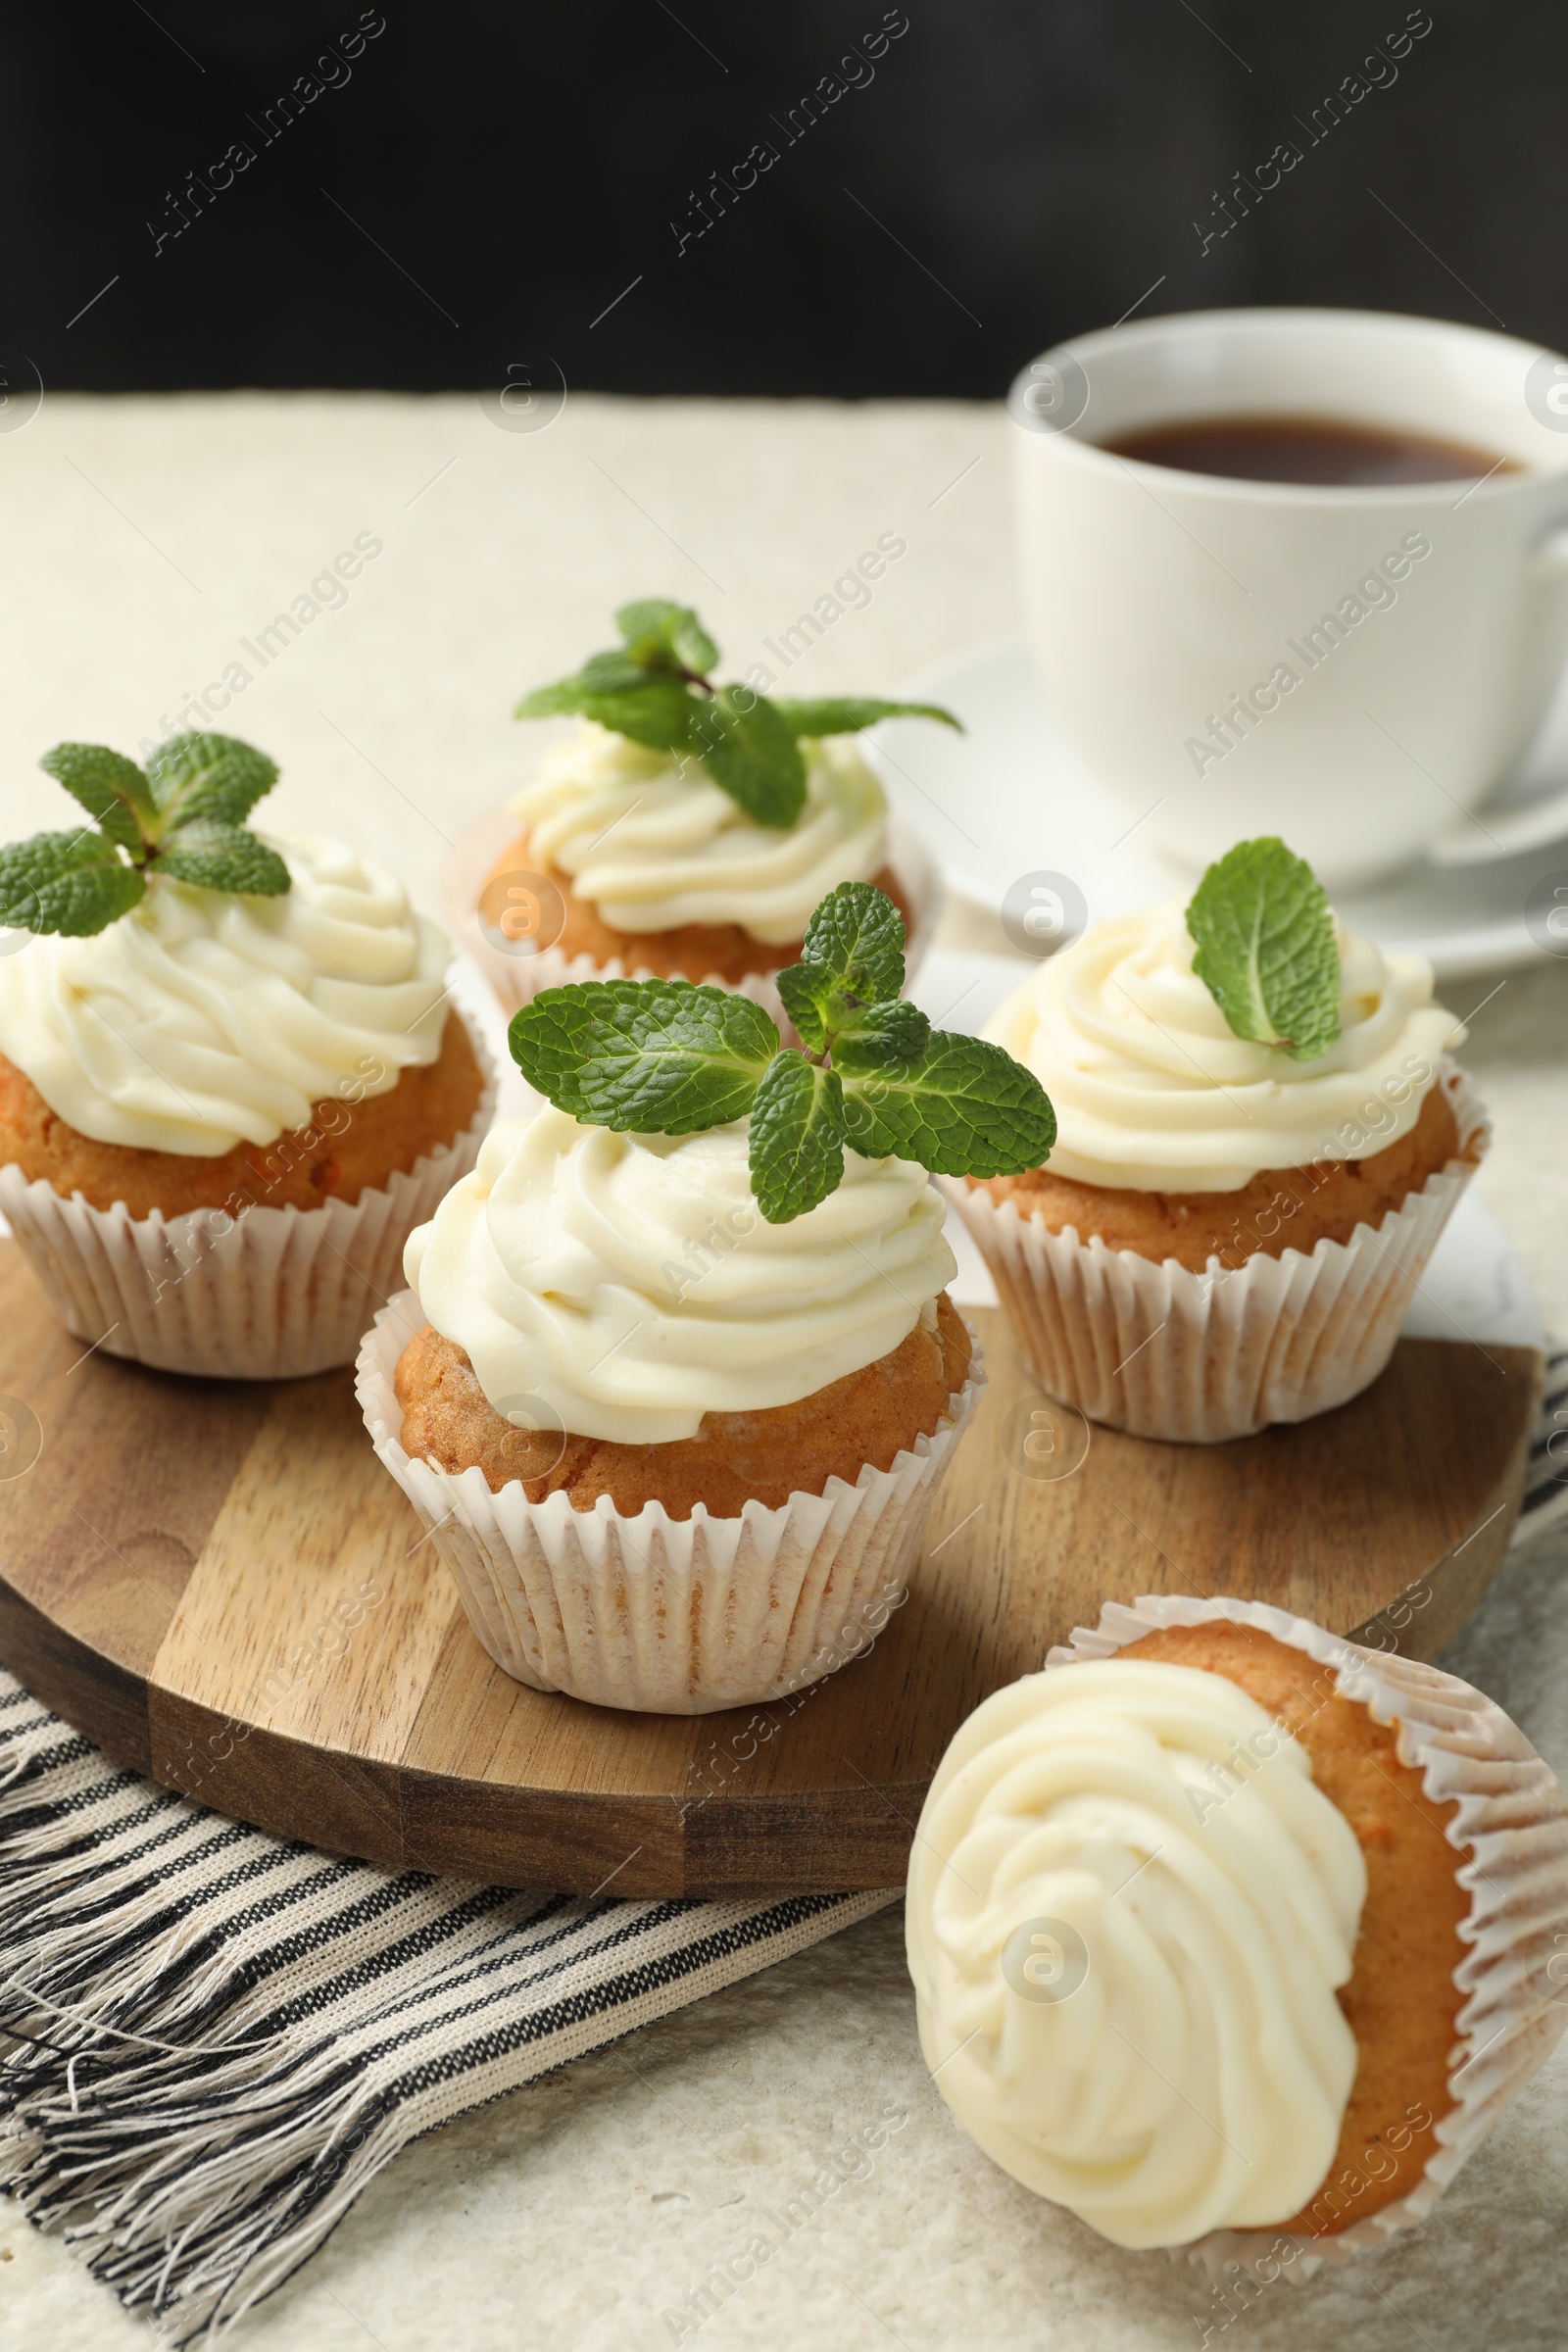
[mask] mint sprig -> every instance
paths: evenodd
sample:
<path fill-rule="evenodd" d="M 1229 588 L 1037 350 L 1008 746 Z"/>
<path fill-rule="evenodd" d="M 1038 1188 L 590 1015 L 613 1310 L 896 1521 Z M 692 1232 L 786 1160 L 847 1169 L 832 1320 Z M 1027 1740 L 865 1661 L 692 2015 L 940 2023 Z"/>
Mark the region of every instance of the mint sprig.
<path fill-rule="evenodd" d="M 1055 1140 L 1055 1114 L 1037 1078 L 1001 1048 L 967 1036 L 933 1031 L 920 1008 L 903 1001 L 905 924 L 894 903 L 870 884 L 842 884 L 819 905 L 807 930 L 801 962 L 777 974 L 777 986 L 805 1046 L 785 1049 L 775 1022 L 752 1001 L 710 986 L 662 980 L 581 983 L 543 992 L 514 1017 L 508 1033 L 512 1054 L 530 1085 L 573 1117 L 622 1132 L 687 1134 L 749 1116 L 751 1188 L 767 1222 L 787 1223 L 824 1200 L 842 1180 L 846 1146 L 874 1158 L 898 1153 L 939 1173 L 986 1176 L 1023 1172 L 1042 1164 Z"/>
<path fill-rule="evenodd" d="M 1206 870 L 1186 911 L 1187 928 L 1197 946 L 1193 963 L 1236 1036 L 1281 1049 L 1293 1059 L 1305 1060 L 1323 1054 L 1340 1036 L 1341 966 L 1327 896 L 1308 865 L 1275 837 L 1265 837 L 1237 845 Z"/>
<path fill-rule="evenodd" d="M 613 616 L 634 661 L 664 660 L 684 673 L 706 675 L 718 661 L 718 649 L 691 610 L 663 598 L 635 601 L 620 608 Z"/>
<path fill-rule="evenodd" d="M 516 718 L 579 713 L 653 750 L 697 762 L 756 822 L 784 831 L 796 822 L 805 805 L 808 775 L 801 741 L 860 730 L 890 716 L 923 716 L 958 728 L 957 718 L 940 706 L 856 698 L 808 701 L 773 701 L 743 684 L 711 682 L 719 652 L 692 610 L 665 599 L 643 599 L 622 606 L 614 615 L 623 645 L 589 657 L 576 674 L 533 691 L 516 705 Z"/>
<path fill-rule="evenodd" d="M 162 747 L 146 770 L 106 746 L 70 743 L 59 744 L 38 762 L 86 808 L 98 830 L 40 834 L 0 849 L 0 926 L 73 936 L 94 935 L 138 904 L 153 873 L 197 886 L 259 896 L 282 895 L 291 885 L 284 860 L 240 821 L 277 778 L 275 762 L 237 739 L 198 732 L 173 739 Z"/>

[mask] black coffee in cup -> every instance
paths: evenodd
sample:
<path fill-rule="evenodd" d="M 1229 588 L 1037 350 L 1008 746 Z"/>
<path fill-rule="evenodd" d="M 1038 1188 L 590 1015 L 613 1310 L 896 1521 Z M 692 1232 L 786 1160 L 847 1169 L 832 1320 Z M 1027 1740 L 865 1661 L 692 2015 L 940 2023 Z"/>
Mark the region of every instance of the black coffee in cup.
<path fill-rule="evenodd" d="M 1470 479 L 1524 470 L 1516 461 L 1478 448 L 1410 431 L 1318 416 L 1266 414 L 1198 417 L 1147 427 L 1102 444 L 1112 455 L 1195 473 L 1263 482 L 1367 487 Z"/>

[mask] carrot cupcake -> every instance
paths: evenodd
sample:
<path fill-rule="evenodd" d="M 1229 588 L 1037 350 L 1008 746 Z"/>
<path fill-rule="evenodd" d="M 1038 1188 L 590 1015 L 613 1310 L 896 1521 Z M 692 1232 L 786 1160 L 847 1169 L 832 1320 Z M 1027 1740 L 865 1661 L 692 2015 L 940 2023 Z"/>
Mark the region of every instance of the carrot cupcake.
<path fill-rule="evenodd" d="M 1276 840 L 1244 844 L 1210 869 L 1193 899 L 1102 922 L 1033 974 L 996 1013 L 986 1032 L 1040 1076 L 1057 1108 L 1060 1130 L 1047 1163 L 1020 1175 L 949 1187 L 991 1269 L 1028 1363 L 1047 1389 L 1100 1421 L 1158 1439 L 1219 1441 L 1328 1409 L 1360 1393 L 1386 1365 L 1415 1285 L 1488 1139 L 1484 1116 L 1469 1085 L 1446 1057 L 1464 1030 L 1433 998 L 1433 970 L 1422 956 L 1385 953 L 1340 925 L 1308 869 Z"/>
<path fill-rule="evenodd" d="M 859 1646 L 867 1619 L 913 1563 L 936 1488 L 984 1384 L 977 1349 L 945 1290 L 956 1269 L 917 1143 L 948 1166 L 1021 1167 L 1049 1138 L 1051 1113 L 1037 1083 L 996 1048 L 932 1032 L 918 1009 L 901 1001 L 903 921 L 884 895 L 854 884 L 829 895 L 780 987 L 811 1051 L 788 1050 L 759 1004 L 708 986 L 656 980 L 571 986 L 542 994 L 513 1020 L 512 1049 L 529 1081 L 552 1100 L 529 1123 L 502 1123 L 405 1252 L 412 1295 L 391 1302 L 362 1351 L 360 1392 L 372 1442 L 425 1522 L 490 1655 L 519 1680 L 610 1705 L 689 1714 L 764 1698 L 813 1680 Z"/>
<path fill-rule="evenodd" d="M 86 1341 L 164 1369 L 234 1377 L 284 1377 L 352 1360 L 362 1333 L 393 1283 L 405 1239 L 475 1154 L 492 1097 L 472 1040 L 445 1000 L 448 944 L 382 866 L 320 835 L 266 842 L 240 821 L 277 773 L 270 760 L 231 738 L 193 735 L 169 742 L 146 772 L 103 747 L 63 745 L 42 762 L 97 818 L 97 828 L 38 837 L 0 852 L 0 920 L 36 934 L 0 963 L 0 1205 L 68 1327 Z"/>
<path fill-rule="evenodd" d="M 1127 2248 L 1191 2245 L 1212 2270 L 1246 2261 L 1270 2278 L 1372 2244 L 1422 2219 L 1568 2021 L 1546 1968 L 1568 1925 L 1568 1804 L 1547 1767 L 1490 1699 L 1439 1670 L 1360 1648 L 1262 1603 L 1153 1598 L 1104 1608 L 1100 1627 L 981 1705 L 953 1740 L 930 1788 L 911 1857 L 906 1927 L 923 2050 L 944 2097 L 971 2135 L 1007 2172 Z"/>
<path fill-rule="evenodd" d="M 936 707 L 849 698 L 800 703 L 769 699 L 752 684 L 711 685 L 717 651 L 691 611 L 662 600 L 643 600 L 616 612 L 622 647 L 591 658 L 579 674 L 527 696 L 518 716 L 580 715 L 578 729 L 547 751 L 535 782 L 513 800 L 506 846 L 490 848 L 474 908 L 474 877 L 465 855 L 453 879 L 463 936 L 511 1010 L 546 987 L 593 977 L 651 974 L 737 988 L 779 1012 L 769 976 L 798 958 L 808 914 L 831 888 L 844 881 L 871 881 L 897 903 L 912 935 L 911 969 L 936 919 L 936 885 L 929 864 L 912 840 L 894 842 L 884 792 L 852 735 L 885 717 L 913 714 L 957 723 Z"/>

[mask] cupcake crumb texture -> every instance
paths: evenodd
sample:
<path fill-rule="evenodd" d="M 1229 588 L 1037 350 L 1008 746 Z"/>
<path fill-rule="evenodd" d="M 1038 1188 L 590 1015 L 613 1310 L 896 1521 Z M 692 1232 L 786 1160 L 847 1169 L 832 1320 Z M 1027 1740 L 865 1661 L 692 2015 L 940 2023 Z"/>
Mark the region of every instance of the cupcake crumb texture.
<path fill-rule="evenodd" d="M 514 1426 L 488 1402 L 465 1351 L 428 1327 L 411 1342 L 396 1366 L 395 1393 L 405 1411 L 401 1440 L 405 1451 L 453 1474 L 477 1465 L 494 1493 L 520 1479 L 530 1504 L 563 1491 L 575 1511 L 589 1511 L 606 1495 L 620 1514 L 635 1517 L 650 1500 L 661 1503 L 671 1519 L 688 1519 L 699 1501 L 715 1517 L 738 1516 L 748 1501 L 780 1508 L 794 1492 L 820 1495 L 833 1476 L 853 1486 L 865 1463 L 884 1471 L 921 1436 L 931 1437 L 968 1375 L 971 1351 L 967 1328 L 945 1293 L 931 1321 L 924 1319 L 888 1354 L 792 1404 L 753 1411 L 708 1413 L 694 1437 L 650 1445 L 617 1443 Z"/>

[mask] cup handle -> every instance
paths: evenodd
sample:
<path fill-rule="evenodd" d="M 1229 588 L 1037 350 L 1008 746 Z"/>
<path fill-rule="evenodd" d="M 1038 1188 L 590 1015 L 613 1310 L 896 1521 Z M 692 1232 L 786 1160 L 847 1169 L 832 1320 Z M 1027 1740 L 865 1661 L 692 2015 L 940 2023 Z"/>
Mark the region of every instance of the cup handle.
<path fill-rule="evenodd" d="M 1451 867 L 1488 863 L 1568 837 L 1568 784 L 1509 809 L 1487 809 L 1459 821 L 1433 844 L 1428 854 L 1432 863 Z M 1558 635 L 1568 634 L 1568 519 L 1551 526 L 1531 550 L 1529 566 L 1539 595 L 1561 605 Z"/>

